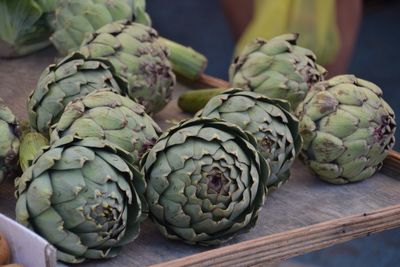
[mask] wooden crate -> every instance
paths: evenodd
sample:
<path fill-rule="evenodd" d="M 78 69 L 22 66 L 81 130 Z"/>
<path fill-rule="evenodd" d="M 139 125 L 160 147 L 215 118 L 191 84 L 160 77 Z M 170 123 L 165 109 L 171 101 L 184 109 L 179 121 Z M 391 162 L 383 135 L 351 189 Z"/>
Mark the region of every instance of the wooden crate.
<path fill-rule="evenodd" d="M 399 177 L 400 163 L 400 154 L 393 151 L 385 161 L 384 168 L 372 178 L 360 183 L 338 186 L 327 184 L 317 179 L 299 162 L 294 163 L 291 180 L 277 191 L 270 193 L 263 209 L 260 213 L 256 227 L 247 233 L 240 235 L 226 244 L 218 247 L 204 247 L 187 245 L 177 241 L 171 241 L 162 237 L 149 219 L 142 224 L 141 234 L 137 240 L 123 248 L 120 256 L 107 261 L 85 263 L 80 266 L 145 266 L 149 265 L 162 266 L 228 266 L 262 264 L 271 263 L 371 234 L 400 226 L 400 182 L 394 178 Z M 31 56 L 14 60 L 0 60 L 0 96 L 5 100 L 20 119 L 26 119 L 26 98 L 35 86 L 38 78 L 43 69 L 52 62 L 56 54 L 54 50 L 48 49 Z M 176 97 L 186 89 L 184 85 L 177 85 L 174 94 L 174 99 L 163 112 L 154 117 L 164 130 L 175 121 L 188 117 L 188 115 L 181 112 L 176 104 Z M 0 212 L 14 219 L 14 208 L 13 183 L 9 181 L 0 186 Z M 202 80 L 203 86 L 226 86 L 226 82 L 204 75 Z"/>

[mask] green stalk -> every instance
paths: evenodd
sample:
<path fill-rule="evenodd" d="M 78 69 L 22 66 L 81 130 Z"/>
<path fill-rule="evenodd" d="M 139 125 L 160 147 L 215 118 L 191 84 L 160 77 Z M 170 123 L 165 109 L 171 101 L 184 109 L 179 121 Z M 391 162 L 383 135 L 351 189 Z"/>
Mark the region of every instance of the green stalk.
<path fill-rule="evenodd" d="M 207 59 L 205 56 L 189 47 L 187 47 L 167 39 L 159 37 L 161 42 L 168 47 L 170 53 L 169 58 L 172 64 L 172 67 L 175 73 L 180 75 L 192 81 L 197 80 L 204 71 L 206 67 L 207 63 Z"/>
<path fill-rule="evenodd" d="M 44 148 L 49 145 L 49 143 L 48 139 L 41 134 L 36 132 L 31 132 L 24 134 L 21 141 L 19 152 L 19 160 L 21 168 L 23 172 L 30 166 L 35 158 L 42 153 Z"/>
<path fill-rule="evenodd" d="M 226 88 L 213 88 L 209 89 L 200 89 L 186 92 L 181 95 L 180 96 L 178 100 L 178 106 L 184 111 L 190 113 L 195 113 L 203 108 L 211 98 L 221 93 L 226 90 L 228 89 Z"/>

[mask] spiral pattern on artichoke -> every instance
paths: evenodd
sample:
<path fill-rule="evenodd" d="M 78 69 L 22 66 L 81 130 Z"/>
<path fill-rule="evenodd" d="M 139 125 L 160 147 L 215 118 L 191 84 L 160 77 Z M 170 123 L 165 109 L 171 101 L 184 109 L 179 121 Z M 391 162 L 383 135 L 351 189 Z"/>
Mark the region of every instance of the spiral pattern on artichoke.
<path fill-rule="evenodd" d="M 255 140 L 236 126 L 221 121 L 204 118 L 197 118 L 182 123 L 163 134 L 155 145 L 145 156 L 142 162 L 143 168 L 148 184 L 146 196 L 149 206 L 151 217 L 163 235 L 172 239 L 180 239 L 190 244 L 212 245 L 221 243 L 254 226 L 260 209 L 264 202 L 266 191 L 265 185 L 270 173 L 269 166 L 254 148 Z"/>
<path fill-rule="evenodd" d="M 145 201 L 141 198 L 145 188 L 145 181 L 140 173 L 125 162 L 125 154 L 105 141 L 89 138 L 82 140 L 70 136 L 66 136 L 56 142 L 35 160 L 31 166 L 16 180 L 17 192 L 16 216 L 18 221 L 45 238 L 57 248 L 58 259 L 66 262 L 73 263 L 81 262 L 88 259 L 98 259 L 116 256 L 121 246 L 135 239 L 139 232 L 140 223 L 145 217 L 147 209 Z"/>
<path fill-rule="evenodd" d="M 271 169 L 271 177 L 268 182 L 268 187 L 276 187 L 285 182 L 290 176 L 290 168 L 301 148 L 302 141 L 298 131 L 298 119 L 289 113 L 290 107 L 286 101 L 275 99 L 271 99 L 258 93 L 245 91 L 238 89 L 232 89 L 223 92 L 219 95 L 215 96 L 209 100 L 204 109 L 196 115 L 203 117 L 217 118 L 234 124 L 253 135 L 257 141 L 257 149 L 265 159 L 269 162 Z"/>

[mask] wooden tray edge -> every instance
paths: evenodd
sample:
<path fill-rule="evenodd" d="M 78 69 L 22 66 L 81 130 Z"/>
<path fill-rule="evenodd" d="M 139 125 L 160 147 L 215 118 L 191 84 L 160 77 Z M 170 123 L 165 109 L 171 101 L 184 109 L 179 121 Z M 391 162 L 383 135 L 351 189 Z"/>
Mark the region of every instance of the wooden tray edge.
<path fill-rule="evenodd" d="M 199 83 L 208 87 L 223 88 L 228 88 L 230 87 L 229 82 L 226 81 L 222 79 L 205 74 L 201 74 L 199 79 L 198 81 Z"/>
<path fill-rule="evenodd" d="M 271 235 L 204 252 L 190 256 L 154 265 L 152 267 L 183 266 L 250 266 L 258 264 L 269 264 L 280 261 L 309 252 L 317 250 L 354 239 L 393 228 L 400 227 L 400 204 L 388 207 L 369 213 L 365 213 L 324 222 Z"/>

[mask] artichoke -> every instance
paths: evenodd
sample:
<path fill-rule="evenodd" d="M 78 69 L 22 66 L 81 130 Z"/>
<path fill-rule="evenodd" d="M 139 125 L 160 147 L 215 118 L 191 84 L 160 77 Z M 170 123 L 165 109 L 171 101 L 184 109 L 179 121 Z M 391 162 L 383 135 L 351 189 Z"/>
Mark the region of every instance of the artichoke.
<path fill-rule="evenodd" d="M 270 172 L 268 165 L 255 149 L 255 140 L 236 126 L 222 121 L 204 118 L 198 118 L 183 122 L 162 135 L 155 145 L 144 157 L 142 161 L 142 168 L 148 183 L 146 198 L 149 205 L 150 216 L 163 235 L 171 239 L 180 239 L 190 244 L 213 245 L 229 240 L 238 233 L 248 230 L 255 224 L 260 209 L 264 202 L 267 190 L 266 185 Z"/>
<path fill-rule="evenodd" d="M 36 1 L 32 0 L 0 0 L 0 56 L 5 58 L 22 56 L 41 49 L 49 45 L 50 43 L 48 39 L 51 33 L 51 31 L 47 24 L 44 11 Z"/>
<path fill-rule="evenodd" d="M 91 137 L 95 137 L 106 140 L 129 152 L 131 158 L 130 163 L 138 165 L 140 159 L 145 152 L 154 145 L 161 131 L 158 125 L 154 122 L 152 118 L 145 113 L 143 107 L 126 97 L 114 93 L 110 91 L 104 91 L 100 90 L 91 93 L 68 104 L 58 123 L 54 125 L 54 129 L 51 135 L 53 141 L 67 135 L 76 135 L 82 138 Z"/>
<path fill-rule="evenodd" d="M 0 97 L 0 183 L 7 177 L 13 175 L 17 165 L 18 159 L 18 154 L 20 143 L 19 139 L 20 135 L 20 130 L 19 125 L 16 118 L 11 111 L 5 104 Z"/>
<path fill-rule="evenodd" d="M 62 0 L 36 0 L 37 4 L 41 7 L 43 11 L 49 13 L 53 13 L 55 11 L 56 7 L 59 2 L 64 1 Z"/>
<path fill-rule="evenodd" d="M 60 53 L 65 54 L 77 50 L 87 35 L 94 32 L 103 26 L 114 21 L 125 19 L 133 20 L 150 26 L 150 21 L 149 17 L 145 11 L 145 0 L 64 0 L 58 2 L 54 5 L 55 11 L 53 21 L 54 33 L 50 39 Z"/>
<path fill-rule="evenodd" d="M 301 155 L 305 162 L 321 179 L 334 184 L 342 184 L 359 181 L 368 178 L 381 168 L 383 159 L 387 156 L 395 141 L 394 135 L 396 126 L 394 113 L 390 106 L 382 99 L 382 92 L 380 88 L 371 82 L 360 79 L 352 75 L 341 75 L 315 85 L 307 95 L 303 103 L 298 107 L 297 112 L 300 122 L 300 133 L 305 141 Z"/>
<path fill-rule="evenodd" d="M 128 0 L 129 3 L 132 8 L 133 12 L 133 20 L 138 23 L 145 25 L 151 25 L 151 19 L 149 15 L 146 11 L 146 0 Z"/>
<path fill-rule="evenodd" d="M 31 127 L 38 131 L 44 135 L 49 137 L 49 129 L 51 125 L 57 122 L 66 105 L 75 98 L 85 95 L 97 89 L 104 88 L 109 88 L 118 93 L 124 93 L 126 90 L 126 83 L 114 75 L 112 67 L 105 61 L 97 59 L 87 59 L 81 54 L 75 53 L 66 57 L 58 63 L 54 65 L 50 65 L 42 74 L 38 82 L 37 87 L 31 94 L 28 100 L 28 114 Z"/>
<path fill-rule="evenodd" d="M 32 163 L 36 157 L 42 154 L 44 150 L 49 144 L 49 140 L 41 134 L 36 132 L 29 132 L 25 134 L 23 132 L 23 136 L 21 139 L 21 143 L 19 149 L 19 161 L 22 171 L 25 171 Z"/>
<path fill-rule="evenodd" d="M 145 186 L 145 181 L 140 173 L 124 161 L 125 152 L 114 147 L 109 143 L 94 138 L 78 139 L 72 136 L 67 136 L 54 143 L 41 154 L 16 182 L 17 190 L 16 194 L 18 198 L 16 206 L 16 213 L 17 221 L 33 230 L 45 238 L 57 248 L 58 259 L 65 262 L 76 263 L 91 259 L 100 259 L 116 256 L 121 246 L 135 239 L 139 232 L 140 223 L 145 217 L 147 210 L 143 197 Z"/>
<path fill-rule="evenodd" d="M 90 58 L 104 58 L 110 61 L 114 67 L 118 75 L 127 80 L 129 89 L 128 93 L 131 98 L 136 98 L 139 103 L 143 105 L 148 113 L 155 113 L 161 110 L 170 101 L 172 88 L 175 83 L 175 77 L 172 71 L 168 57 L 167 48 L 158 41 L 158 33 L 153 29 L 144 25 L 127 21 L 121 21 L 108 24 L 97 31 L 84 41 L 83 45 L 79 51 Z"/>
<path fill-rule="evenodd" d="M 300 150 L 302 142 L 298 127 L 298 119 L 289 113 L 290 107 L 286 101 L 268 98 L 262 95 L 253 92 L 243 91 L 239 89 L 231 89 L 213 97 L 206 105 L 203 110 L 198 113 L 198 116 L 221 119 L 234 124 L 253 135 L 257 141 L 257 149 L 270 165 L 271 169 L 271 177 L 268 182 L 268 186 L 277 187 L 288 179 L 290 175 L 290 168 Z"/>
<path fill-rule="evenodd" d="M 285 34 L 271 39 L 268 41 L 261 39 L 257 39 L 245 47 L 241 54 L 235 58 L 229 69 L 230 82 L 232 86 L 252 91 L 274 98 L 284 99 L 290 102 L 293 109 L 303 100 L 310 87 L 315 83 L 323 80 L 326 72 L 323 68 L 315 63 L 316 57 L 313 52 L 307 49 L 296 45 L 298 34 Z"/>

